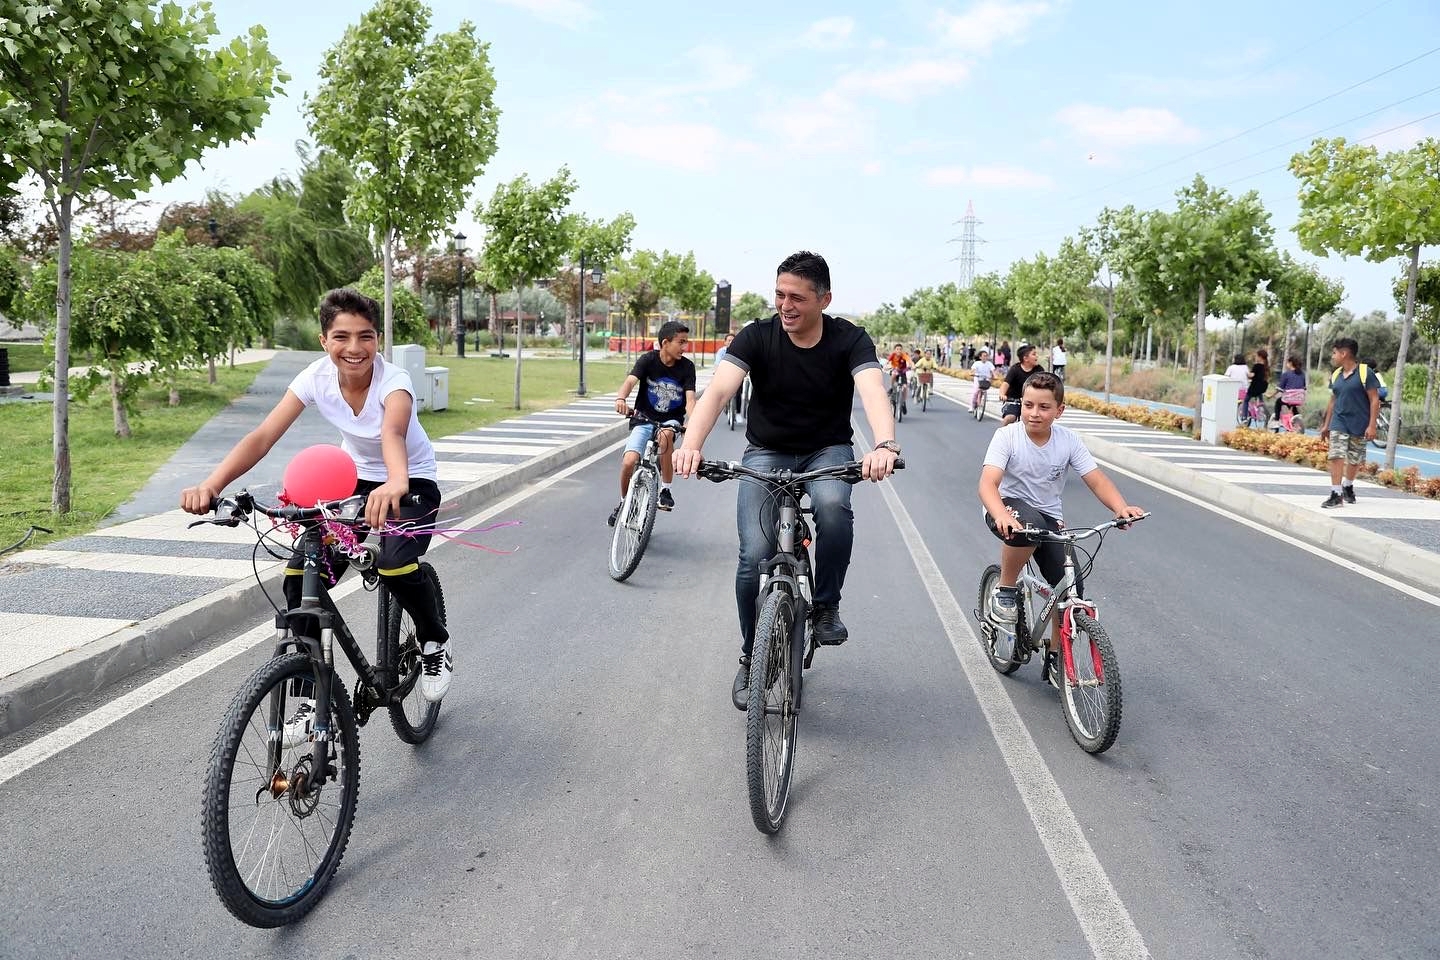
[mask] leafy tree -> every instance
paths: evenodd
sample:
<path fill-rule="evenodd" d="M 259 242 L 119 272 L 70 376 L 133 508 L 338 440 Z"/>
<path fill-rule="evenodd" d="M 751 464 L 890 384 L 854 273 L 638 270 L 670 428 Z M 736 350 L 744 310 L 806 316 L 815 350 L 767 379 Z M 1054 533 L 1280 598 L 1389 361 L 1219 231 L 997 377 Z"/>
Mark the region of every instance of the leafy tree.
<path fill-rule="evenodd" d="M 657 279 L 662 295 L 670 297 L 682 312 L 694 315 L 708 310 L 716 290 L 716 283 L 711 274 L 698 268 L 693 251 L 681 255 L 665 250 L 661 256 Z M 692 330 L 698 339 L 702 330 Z"/>
<path fill-rule="evenodd" d="M 977 318 L 982 336 L 988 335 L 992 348 L 1000 344 L 1002 330 L 1007 333 L 1015 327 L 1017 322 L 1007 283 L 995 271 L 975 278 L 969 289 L 974 298 Z"/>
<path fill-rule="evenodd" d="M 509 287 L 519 292 L 520 288 L 555 271 L 574 245 L 575 219 L 565 212 L 576 185 L 567 167 L 562 166 L 556 176 L 534 187 L 524 174 L 497 187 L 489 203 L 477 209 L 476 214 L 487 230 L 482 259 L 485 273 L 501 288 Z M 521 409 L 522 335 L 517 321 L 516 358 L 513 401 L 515 409 Z"/>
<path fill-rule="evenodd" d="M 288 317 L 314 316 L 318 303 L 326 292 L 362 275 L 375 263 L 374 251 L 364 230 L 348 222 L 343 206 L 355 179 L 349 169 L 332 151 L 311 152 L 302 144 L 298 146 L 302 166 L 297 179 L 279 175 L 241 200 L 234 208 L 234 215 L 248 223 L 253 217 L 254 228 L 232 244 L 222 242 L 233 234 L 224 210 L 217 214 L 222 245 L 249 245 L 257 258 L 271 270 L 275 283 L 275 310 Z"/>
<path fill-rule="evenodd" d="M 395 287 L 392 280 L 388 285 L 383 274 L 383 265 L 377 264 L 348 286 L 379 302 L 388 286 L 391 290 L 393 299 L 392 304 L 393 332 L 397 342 L 431 345 L 433 335 L 422 300 L 405 286 Z"/>
<path fill-rule="evenodd" d="M 219 30 L 206 4 L 184 10 L 177 5 L 59 0 L 45 4 L 7 3 L 0 54 L 0 191 L 9 193 L 26 177 L 38 178 L 58 239 L 54 340 L 55 365 L 53 510 L 70 511 L 69 368 L 71 348 L 72 223 L 78 206 L 100 193 L 123 199 L 178 176 L 208 148 L 255 134 L 268 109 L 269 101 L 285 80 L 259 26 L 217 51 L 206 46 Z"/>
<path fill-rule="evenodd" d="M 398 236 L 420 244 L 447 226 L 464 207 L 466 192 L 495 152 L 499 110 L 494 105 L 495 80 L 488 59 L 488 45 L 475 39 L 473 25 L 465 20 L 457 30 L 427 39 L 431 10 L 418 0 L 380 0 L 326 52 L 320 71 L 321 86 L 306 106 L 315 140 L 347 160 L 357 177 L 346 204 L 351 217 L 373 229 L 383 251 L 385 356 L 390 357 L 393 319 L 394 244 Z"/>
<path fill-rule="evenodd" d="M 1440 376 L 1440 261 L 1421 264 L 1417 274 L 1415 297 L 1415 329 L 1431 346 L 1424 393 L 1424 417 L 1429 423 Z M 1394 293 L 1396 302 L 1402 309 L 1408 293 L 1408 276 L 1403 275 L 1395 280 Z"/>
<path fill-rule="evenodd" d="M 1299 220 L 1295 229 L 1303 248 L 1320 256 L 1333 251 L 1346 256 L 1361 255 L 1374 262 L 1406 256 L 1408 260 L 1406 301 L 1393 385 L 1396 398 L 1403 397 L 1405 370 L 1415 312 L 1421 247 L 1440 243 L 1440 140 L 1429 138 L 1406 150 L 1380 155 L 1374 147 L 1347 143 L 1343 138 L 1314 140 L 1309 151 L 1294 156 L 1289 167 L 1301 181 Z M 1395 402 L 1386 448 L 1385 466 L 1393 470 L 1397 443 L 1402 425 L 1402 404 Z"/>
<path fill-rule="evenodd" d="M 1116 282 L 1125 275 L 1124 252 L 1127 238 L 1134 235 L 1139 225 L 1139 218 L 1133 206 L 1128 205 L 1118 211 L 1107 206 L 1101 210 L 1094 225 L 1081 228 L 1079 240 L 1097 266 L 1095 279 L 1103 292 L 1106 318 L 1106 333 L 1104 395 L 1105 403 L 1110 401 L 1112 377 L 1114 333 L 1116 314 Z"/>
<path fill-rule="evenodd" d="M 0 246 L 0 312 L 10 319 L 13 325 L 19 326 L 21 313 L 24 308 L 25 283 L 27 270 L 17 251 L 10 246 Z"/>
<path fill-rule="evenodd" d="M 657 279 L 660 257 L 652 251 L 643 249 L 634 252 L 628 257 L 618 263 L 612 274 L 612 285 L 616 292 L 622 309 L 627 319 L 627 336 L 632 322 L 642 337 L 650 333 L 646 316 L 656 309 L 661 295 Z"/>
<path fill-rule="evenodd" d="M 275 286 L 272 273 L 247 250 L 225 247 L 188 246 L 184 253 L 199 269 L 203 276 L 212 277 L 231 292 L 233 296 L 217 291 L 211 292 L 194 335 L 196 358 L 208 362 L 210 383 L 216 383 L 215 360 L 240 343 L 249 343 L 256 337 L 269 335 L 275 308 Z"/>
<path fill-rule="evenodd" d="M 732 302 L 731 316 L 733 326 L 737 328 L 753 320 L 767 317 L 773 315 L 774 311 L 771 301 L 757 293 L 748 291 Z"/>
<path fill-rule="evenodd" d="M 1344 293 L 1343 283 L 1326 277 L 1313 266 L 1300 263 L 1284 252 L 1280 257 L 1269 286 L 1280 311 L 1293 323 L 1298 316 L 1305 325 L 1306 332 L 1304 366 L 1306 370 L 1310 370 L 1310 329 L 1338 307 Z M 1288 323 L 1285 353 L 1291 352 Z"/>
<path fill-rule="evenodd" d="M 589 277 L 589 271 L 596 269 L 605 270 L 629 249 L 635 224 L 634 216 L 627 211 L 608 221 L 590 219 L 579 214 L 574 217 L 573 230 L 574 243 L 569 255 L 575 265 L 575 270 L 563 272 L 574 279 L 574 300 L 579 306 L 578 324 L 579 378 L 577 394 L 584 397 L 587 392 L 585 375 L 586 319 L 589 312 L 584 302 L 587 282 L 591 283 L 591 295 L 595 294 L 594 283 Z M 564 301 L 568 326 L 571 298 L 567 284 L 554 292 Z"/>

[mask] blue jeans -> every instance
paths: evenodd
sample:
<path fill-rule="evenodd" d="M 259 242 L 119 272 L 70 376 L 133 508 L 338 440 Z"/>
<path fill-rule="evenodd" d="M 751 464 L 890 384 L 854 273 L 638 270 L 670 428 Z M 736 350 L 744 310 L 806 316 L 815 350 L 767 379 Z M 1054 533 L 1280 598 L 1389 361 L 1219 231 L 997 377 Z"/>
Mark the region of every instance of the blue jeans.
<path fill-rule="evenodd" d="M 741 480 L 737 500 L 737 525 L 739 536 L 739 553 L 735 583 L 736 598 L 742 638 L 742 654 L 749 656 L 753 640 L 761 563 L 774 555 L 778 510 L 771 488 L 758 482 Z M 814 546 L 813 595 L 816 604 L 838 604 L 851 555 L 853 540 L 853 512 L 851 506 L 851 485 L 839 480 L 823 480 L 806 484 L 813 508 L 816 542 Z M 855 458 L 850 444 L 832 445 L 807 454 L 786 454 L 753 446 L 747 447 L 741 463 L 756 470 L 785 469 L 800 472 L 846 463 Z"/>

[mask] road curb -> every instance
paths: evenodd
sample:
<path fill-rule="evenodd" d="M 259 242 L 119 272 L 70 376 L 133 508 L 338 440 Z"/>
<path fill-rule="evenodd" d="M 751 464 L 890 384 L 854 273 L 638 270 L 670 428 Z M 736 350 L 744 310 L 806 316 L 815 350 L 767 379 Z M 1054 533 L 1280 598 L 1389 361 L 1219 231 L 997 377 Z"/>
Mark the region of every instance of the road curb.
<path fill-rule="evenodd" d="M 1093 456 L 1186 493 L 1322 549 L 1423 590 L 1440 592 L 1440 556 L 1414 545 L 1390 539 L 1336 519 L 1300 509 L 1257 492 L 1145 455 L 1099 437 L 1087 436 L 1083 440 Z"/>
<path fill-rule="evenodd" d="M 68 705 L 85 698 L 152 665 L 179 654 L 220 632 L 260 617 L 266 604 L 261 585 L 254 578 L 233 583 L 0 680 L 0 738 L 6 737 Z M 523 486 L 578 461 L 624 438 L 629 424 L 617 417 L 617 422 L 519 464 L 503 473 L 456 489 L 445 496 L 444 503 L 466 514 Z M 284 565 L 282 561 L 261 567 L 262 583 Z"/>

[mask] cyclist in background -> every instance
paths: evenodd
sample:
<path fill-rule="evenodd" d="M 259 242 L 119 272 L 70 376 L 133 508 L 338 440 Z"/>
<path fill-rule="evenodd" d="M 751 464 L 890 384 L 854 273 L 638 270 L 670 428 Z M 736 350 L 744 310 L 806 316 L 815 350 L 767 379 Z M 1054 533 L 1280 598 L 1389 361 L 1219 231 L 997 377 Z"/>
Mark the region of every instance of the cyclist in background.
<path fill-rule="evenodd" d="M 1002 425 L 1012 424 L 1019 418 L 1024 385 L 1030 376 L 1044 372 L 1043 367 L 1039 366 L 1036 348 L 1032 345 L 1026 344 L 1016 348 L 1016 363 L 1008 368 L 1000 385 L 1000 393 Z"/>
<path fill-rule="evenodd" d="M 683 355 L 688 345 L 688 325 L 672 319 L 661 326 L 657 340 L 659 347 L 640 356 L 618 391 L 615 404 L 617 413 L 625 415 L 630 412 L 629 395 L 637 385 L 642 385 L 636 397 L 629 438 L 623 454 L 620 481 L 621 499 L 607 520 L 609 526 L 614 527 L 632 476 L 651 437 L 656 436 L 659 449 L 661 480 L 657 508 L 669 512 L 674 506 L 671 484 L 673 477 L 671 458 L 674 430 L 657 428 L 657 423 L 667 427 L 678 426 L 694 408 L 696 391 L 696 372 L 694 363 Z"/>
<path fill-rule="evenodd" d="M 892 384 L 898 382 L 903 386 L 908 383 L 908 373 L 910 366 L 910 358 L 900 343 L 896 343 L 887 361 Z"/>
<path fill-rule="evenodd" d="M 914 362 L 914 371 L 916 375 L 916 380 L 915 391 L 918 391 L 920 382 L 925 379 L 926 375 L 932 376 L 937 367 L 935 359 L 929 353 L 921 352 L 918 357 Z"/>
<path fill-rule="evenodd" d="M 1074 469 L 1098 500 L 1118 518 L 1139 517 L 1145 510 L 1129 504 L 1094 460 L 1077 433 L 1054 423 L 1064 411 L 1064 384 L 1055 375 L 1036 370 L 1024 383 L 1021 422 L 996 429 L 987 450 L 979 483 L 979 494 L 990 530 L 1003 541 L 998 586 L 991 602 L 995 618 L 1010 623 L 1018 621 L 1018 577 L 1033 553 L 1043 576 L 1054 587 L 1064 576 L 1064 549 L 1062 544 L 1015 536 L 1015 531 L 1027 526 L 1055 531 L 1063 530 L 1062 495 L 1068 471 Z M 1057 608 L 1047 645 L 1047 676 L 1056 676 L 1060 612 Z M 1077 569 L 1077 592 L 1084 587 Z M 1037 632 L 1043 625 L 1031 625 Z"/>
<path fill-rule="evenodd" d="M 979 351 L 971 369 L 975 385 L 975 389 L 972 395 L 972 409 L 978 406 L 981 394 L 990 388 L 995 374 L 995 365 L 989 361 L 989 351 L 983 348 Z"/>

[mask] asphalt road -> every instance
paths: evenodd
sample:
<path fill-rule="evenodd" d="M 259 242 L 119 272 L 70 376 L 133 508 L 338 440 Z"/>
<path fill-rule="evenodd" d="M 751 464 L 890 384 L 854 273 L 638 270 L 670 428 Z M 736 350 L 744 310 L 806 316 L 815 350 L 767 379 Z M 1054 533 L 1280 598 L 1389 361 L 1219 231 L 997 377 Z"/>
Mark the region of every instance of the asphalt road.
<path fill-rule="evenodd" d="M 852 641 L 820 653 L 809 675 L 793 803 L 783 833 L 767 839 L 750 824 L 743 775 L 743 718 L 728 703 L 738 646 L 733 597 L 734 485 L 679 482 L 676 512 L 660 516 L 650 550 L 629 583 L 614 584 L 604 569 L 619 454 L 608 454 L 504 512 L 522 524 L 482 535 L 505 556 L 450 545 L 431 554 L 446 588 L 458 673 L 433 742 L 418 749 L 399 744 L 380 715 L 362 733 L 361 801 L 349 850 L 327 898 L 305 922 L 287 931 L 255 931 L 233 922 L 211 892 L 200 849 L 198 798 L 211 739 L 230 696 L 267 653 L 264 643 L 0 786 L 0 957 L 292 956 L 297 957 L 1112 957 L 1143 944 L 1156 958 L 1433 957 L 1440 951 L 1438 774 L 1432 605 L 1125 477 L 1116 481 L 1155 517 L 1107 540 L 1088 585 L 1121 657 L 1126 710 L 1118 744 L 1100 759 L 1079 752 L 1035 663 L 1009 678 L 967 671 L 968 616 L 980 572 L 998 550 L 979 520 L 974 482 L 994 422 L 978 425 L 944 400 L 899 427 L 909 467 L 892 486 L 899 512 L 874 484 L 856 488 L 857 542 L 842 609 Z M 1103 511 L 1075 479 L 1066 498 L 1070 523 L 1101 520 Z M 341 603 L 360 627 L 371 623 L 371 595 L 356 592 Z M 720 427 L 706 454 L 738 458 L 742 440 Z M 994 729 L 1012 707 L 1024 729 Z"/>

